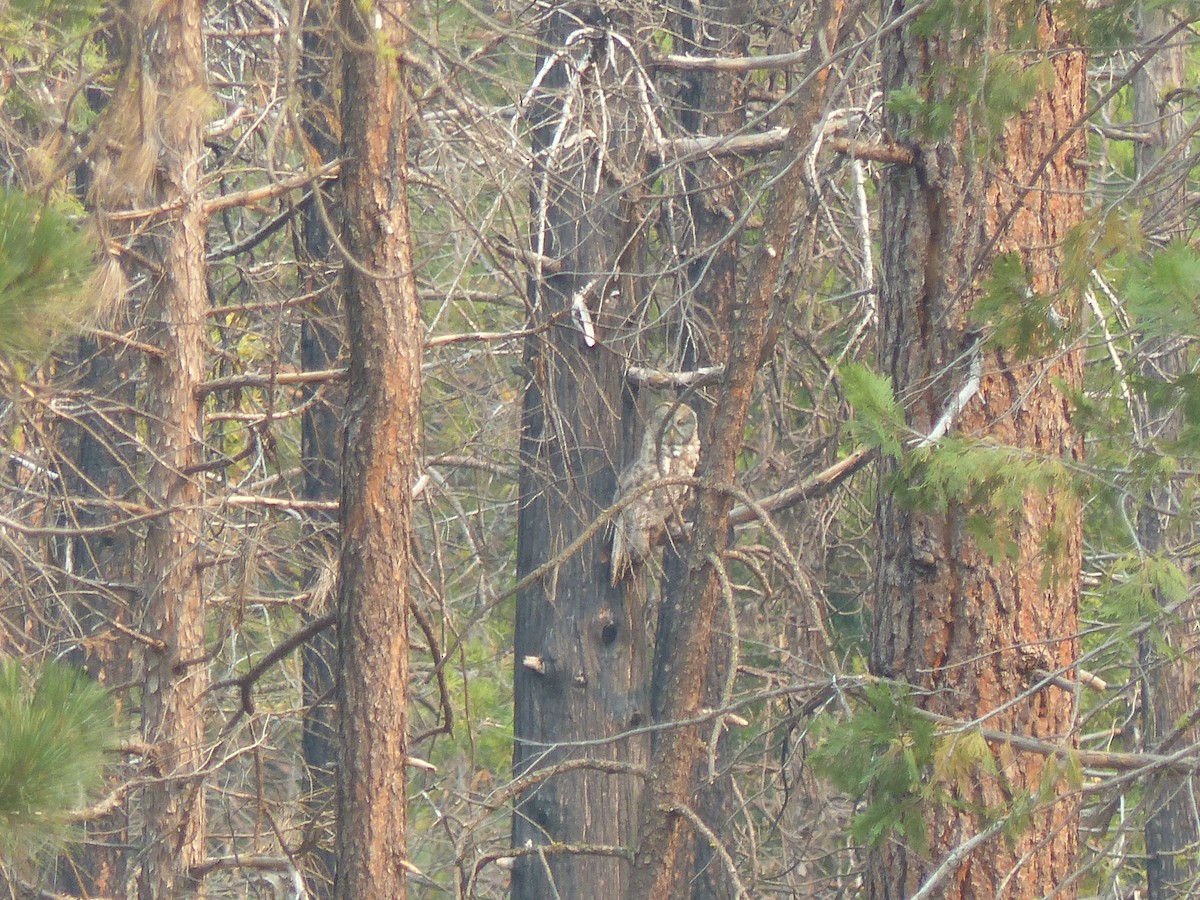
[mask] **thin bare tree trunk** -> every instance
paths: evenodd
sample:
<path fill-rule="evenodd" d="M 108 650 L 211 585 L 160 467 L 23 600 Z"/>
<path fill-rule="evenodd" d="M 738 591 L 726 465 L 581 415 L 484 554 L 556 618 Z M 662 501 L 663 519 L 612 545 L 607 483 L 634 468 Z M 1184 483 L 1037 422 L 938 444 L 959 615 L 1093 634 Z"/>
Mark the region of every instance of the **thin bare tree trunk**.
<path fill-rule="evenodd" d="M 738 180 L 743 167 L 737 158 L 718 161 L 701 159 L 689 164 L 685 174 L 689 228 L 685 253 L 693 257 L 688 270 L 688 284 L 703 315 L 683 324 L 684 371 L 725 363 L 728 351 L 730 311 L 738 300 L 737 271 L 741 232 L 734 224 L 748 200 L 740 195 Z M 735 135 L 745 124 L 746 75 L 738 72 L 690 71 L 678 75 L 683 83 L 681 124 L 690 135 Z M 689 7 L 678 18 L 676 52 L 700 56 L 745 56 L 749 35 L 743 24 L 749 7 L 733 0 L 707 0 Z M 665 680 L 671 664 L 667 649 L 676 646 L 672 635 L 693 612 L 683 558 L 669 546 L 656 629 L 655 658 L 652 670 L 651 709 L 656 720 L 660 718 Z M 733 889 L 717 849 L 704 840 L 698 843 L 691 895 L 694 900 L 729 897 Z M 724 841 L 733 807 L 732 782 L 727 775 L 709 784 L 707 777 L 696 810 L 702 821 Z M 719 625 L 715 628 L 706 679 L 706 706 L 716 707 L 728 678 L 731 655 L 729 627 Z M 711 418 L 711 407 L 701 394 L 688 401 L 697 405 L 703 434 Z M 724 769 L 729 734 L 722 728 L 717 754 L 719 769 Z"/>
<path fill-rule="evenodd" d="M 1079 350 L 1051 345 L 1037 355 L 986 345 L 968 313 L 980 292 L 980 277 L 1002 253 L 1018 259 L 1029 280 L 1030 299 L 1047 298 L 1062 321 L 1073 321 L 1072 295 L 1062 289 L 1063 240 L 1083 215 L 1085 132 L 1077 126 L 1084 107 L 1086 63 L 1045 5 L 1028 24 L 1036 39 L 1024 58 L 1054 67 L 1025 110 L 993 129 L 988 142 L 972 131 L 966 111 L 957 113 L 944 138 L 917 143 L 917 164 L 887 169 L 882 194 L 881 360 L 915 432 L 927 434 L 975 380 L 954 430 L 1049 462 L 1079 459 L 1082 447 L 1068 420 L 1066 392 L 1081 383 L 1082 362 Z M 1011 558 L 981 547 L 971 535 L 972 508 L 952 501 L 945 512 L 915 508 L 887 490 L 896 464 L 882 465 L 877 531 L 879 537 L 872 671 L 913 685 L 920 705 L 933 712 L 1073 747 L 1076 741 L 1073 692 L 1044 682 L 1045 673 L 1072 672 L 1078 652 L 1078 584 L 1081 532 L 1078 500 L 1063 486 L 1029 490 L 1013 521 L 999 519 L 996 538 L 1017 548 Z M 932 849 L 924 855 L 891 834 L 870 856 L 866 895 L 895 900 L 911 897 L 940 862 L 950 864 L 936 896 L 971 898 L 1070 897 L 1077 850 L 1077 804 L 1063 783 L 1061 800 L 1044 796 L 1043 779 L 1062 780 L 1039 755 L 1018 753 L 999 777 L 980 771 L 947 787 L 952 802 L 925 804 L 921 810 Z M 946 43 L 911 25 L 889 34 L 883 46 L 884 91 L 916 90 L 929 105 L 952 102 L 938 93 L 948 81 L 928 76 L 937 67 L 969 67 L 1008 39 L 1000 23 L 1000 33 L 975 33 L 970 43 Z M 1028 825 L 1014 835 L 996 835 L 955 863 L 948 855 L 985 830 L 984 808 L 998 815 L 1030 800 L 1039 804 Z M 925 124 L 894 112 L 886 125 L 893 134 L 918 136 Z M 906 4 L 893 3 L 889 14 L 901 15 Z"/>
<path fill-rule="evenodd" d="M 343 219 L 348 258 L 345 262 L 349 388 L 343 460 L 338 601 L 338 750 L 335 896 L 349 900 L 397 900 L 406 896 L 406 807 L 408 639 L 407 620 L 412 529 L 412 489 L 417 463 L 420 411 L 422 327 L 413 267 L 408 206 L 407 137 L 413 115 L 399 53 L 406 41 L 406 4 L 393 0 L 341 0 L 338 19 L 343 37 Z"/>
<path fill-rule="evenodd" d="M 755 377 L 777 326 L 776 290 L 788 239 L 805 195 L 802 168 L 799 164 L 826 101 L 829 84 L 828 55 L 837 47 L 846 7 L 840 0 L 827 0 L 818 15 L 818 31 L 807 54 L 805 70 L 813 76 L 782 155 L 785 169 L 774 181 L 758 252 L 751 265 L 757 279 L 729 317 L 729 352 L 710 435 L 697 475 L 707 487 L 698 490 L 694 531 L 687 558 L 687 593 L 693 604 L 690 615 L 661 637 L 656 653 L 665 673 L 657 690 L 657 722 L 671 725 L 656 738 L 651 759 L 652 778 L 643 794 L 639 815 L 639 838 L 630 897 L 681 898 L 690 896 L 697 838 L 695 796 L 699 784 L 698 767 L 707 754 L 708 727 L 677 724 L 699 717 L 707 697 L 706 685 L 718 608 L 723 607 L 720 569 L 729 541 L 728 517 L 734 499 L 725 486 L 733 484 Z"/>
<path fill-rule="evenodd" d="M 1149 134 L 1151 139 L 1134 143 L 1134 166 L 1144 198 L 1143 229 L 1161 240 L 1181 238 L 1186 233 L 1187 197 L 1186 123 L 1177 92 L 1186 87 L 1186 47 L 1174 41 L 1158 51 L 1134 77 L 1132 126 Z M 1196 661 L 1198 604 L 1190 600 L 1155 631 L 1140 638 L 1139 661 L 1142 668 L 1142 736 L 1148 751 L 1165 752 L 1195 741 L 1200 731 L 1194 726 L 1174 735 L 1171 748 L 1160 746 L 1193 711 L 1198 677 Z M 1151 900 L 1192 896 L 1198 891 L 1196 850 L 1200 837 L 1193 777 L 1166 773 L 1155 776 L 1147 795 L 1148 809 L 1145 828 L 1147 897 Z M 1172 552 L 1172 524 L 1178 525 L 1179 486 L 1166 479 L 1148 494 L 1136 520 L 1141 551 L 1148 556 Z M 1142 377 L 1152 382 L 1173 381 L 1188 370 L 1183 338 L 1176 337 L 1148 337 L 1141 343 Z M 1148 398 L 1142 399 L 1136 424 L 1139 441 L 1149 445 L 1171 442 L 1179 437 L 1182 418 L 1178 410 L 1155 416 Z M 1138 36 L 1145 47 L 1162 37 L 1173 24 L 1167 9 L 1142 4 Z"/>
<path fill-rule="evenodd" d="M 146 632 L 162 645 L 147 649 L 143 693 L 143 736 L 154 745 L 158 780 L 146 787 L 144 821 L 146 847 L 139 888 L 141 898 L 174 898 L 195 889 L 188 871 L 204 860 L 206 823 L 202 769 L 205 761 L 203 699 L 208 673 L 204 633 L 204 600 L 198 555 L 203 539 L 202 496 L 195 468 L 201 457 L 201 410 L 196 388 L 204 376 L 204 327 L 208 304 L 205 259 L 205 216 L 202 193 L 203 133 L 207 104 L 200 0 L 173 0 L 164 4 L 136 6 L 151 17 L 139 22 L 147 41 L 140 90 L 156 94 L 155 132 L 146 139 L 159 142 L 154 200 L 170 207 L 150 234 L 149 254 L 156 268 L 147 314 L 149 338 L 162 352 L 148 357 L 146 396 L 149 467 L 146 485 L 149 502 L 162 513 L 149 521 L 145 549 Z"/>

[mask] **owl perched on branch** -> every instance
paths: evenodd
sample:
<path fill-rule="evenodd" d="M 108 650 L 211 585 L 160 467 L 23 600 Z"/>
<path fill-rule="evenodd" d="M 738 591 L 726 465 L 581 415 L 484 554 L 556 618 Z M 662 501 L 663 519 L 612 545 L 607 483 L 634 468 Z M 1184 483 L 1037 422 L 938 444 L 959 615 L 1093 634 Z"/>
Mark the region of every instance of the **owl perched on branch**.
<path fill-rule="evenodd" d="M 619 475 L 616 500 L 620 501 L 646 484 L 665 477 L 693 476 L 699 459 L 700 444 L 696 414 L 689 406 L 665 401 L 654 410 L 644 435 L 638 457 Z M 662 536 L 669 520 L 681 518 L 690 487 L 683 484 L 671 484 L 643 493 L 622 509 L 613 525 L 610 564 L 611 583 L 614 587 L 633 565 L 644 560 Z"/>

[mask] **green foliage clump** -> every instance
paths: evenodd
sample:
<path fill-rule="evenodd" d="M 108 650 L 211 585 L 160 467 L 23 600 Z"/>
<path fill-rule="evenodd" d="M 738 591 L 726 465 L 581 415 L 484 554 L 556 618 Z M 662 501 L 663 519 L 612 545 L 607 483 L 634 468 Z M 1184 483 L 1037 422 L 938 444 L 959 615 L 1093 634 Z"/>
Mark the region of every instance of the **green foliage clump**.
<path fill-rule="evenodd" d="M 102 786 L 106 752 L 115 746 L 117 735 L 111 698 L 107 691 L 74 668 L 48 663 L 35 672 L 28 672 L 15 660 L 0 661 L 0 859 L 20 863 L 70 837 L 70 812 L 89 803 Z"/>
<path fill-rule="evenodd" d="M 1160 554 L 1131 555 L 1115 560 L 1109 569 L 1103 608 L 1098 611 L 1097 617 L 1130 628 L 1148 619 L 1160 619 L 1165 608 L 1169 608 L 1187 598 L 1190 583 L 1187 575 L 1176 561 Z"/>
<path fill-rule="evenodd" d="M 841 385 L 856 414 L 849 424 L 851 433 L 859 442 L 879 450 L 890 457 L 899 458 L 903 451 L 902 443 L 908 432 L 903 409 L 895 397 L 891 379 L 875 372 L 863 365 L 855 363 L 843 367 L 840 373 Z"/>
<path fill-rule="evenodd" d="M 906 690 L 875 683 L 867 688 L 864 703 L 846 720 L 830 727 L 812 758 L 815 770 L 831 780 L 840 790 L 867 801 L 851 822 L 855 839 L 877 846 L 894 832 L 919 852 L 926 852 L 929 843 L 921 808 L 933 799 L 931 776 L 937 748 L 935 724 L 920 715 Z"/>
<path fill-rule="evenodd" d="M 90 241 L 61 212 L 22 191 L 0 190 L 0 352 L 44 352 L 53 335 L 61 329 L 78 326 L 88 306 L 88 280 L 93 270 L 93 251 Z"/>
<path fill-rule="evenodd" d="M 1140 330 L 1146 335 L 1169 336 L 1192 333 L 1200 316 L 1200 253 L 1185 242 L 1175 242 L 1157 252 L 1130 261 L 1122 291 L 1127 303 L 1128 311 L 1135 317 Z"/>
<path fill-rule="evenodd" d="M 914 509 L 945 512 L 953 508 L 965 514 L 965 525 L 980 548 L 994 559 L 1015 557 L 1018 547 L 1012 539 L 1031 493 L 1044 495 L 1053 490 L 1076 488 L 1068 470 L 1060 459 L 1035 456 L 1023 450 L 959 437 L 944 437 L 935 442 L 914 444 L 915 436 L 905 421 L 903 409 L 893 394 L 891 380 L 857 364 L 842 369 L 842 385 L 856 412 L 849 428 L 858 440 L 895 459 L 899 464 L 889 477 L 887 487 L 898 501 Z M 1047 562 L 1054 561 L 1063 530 L 1070 522 L 1054 523 L 1043 539 Z"/>
<path fill-rule="evenodd" d="M 1072 487 L 1070 475 L 1058 459 L 1034 457 L 1015 448 L 991 445 L 958 437 L 947 437 L 931 446 L 919 448 L 910 453 L 902 470 L 894 477 L 892 487 L 899 499 L 914 508 L 944 512 L 953 506 L 966 511 L 966 526 L 979 547 L 995 560 L 1015 557 L 1018 547 L 1012 538 L 1031 494 L 1045 496 L 1052 490 Z M 1056 523 L 1044 537 L 1044 550 L 1051 551 L 1067 523 Z M 1047 553 L 1047 560 L 1055 559 L 1054 553 Z"/>
<path fill-rule="evenodd" d="M 68 33 L 93 25 L 103 9 L 103 3 L 98 0 L 9 0 L 7 11 L 0 17 L 8 24 L 44 27 L 50 22 Z"/>
<path fill-rule="evenodd" d="M 1064 320 L 1055 313 L 1053 296 L 1036 294 L 1032 289 L 1019 253 L 998 254 L 993 262 L 992 271 L 982 284 L 982 292 L 971 310 L 971 320 L 988 329 L 990 344 L 1009 349 L 1018 360 L 1040 355 L 1062 344 Z"/>

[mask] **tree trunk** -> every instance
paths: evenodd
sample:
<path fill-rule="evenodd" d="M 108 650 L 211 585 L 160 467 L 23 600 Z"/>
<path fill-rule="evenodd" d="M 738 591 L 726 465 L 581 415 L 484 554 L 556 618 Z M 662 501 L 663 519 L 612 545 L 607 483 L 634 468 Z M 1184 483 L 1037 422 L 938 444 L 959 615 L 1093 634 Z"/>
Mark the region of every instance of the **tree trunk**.
<path fill-rule="evenodd" d="M 981 378 L 954 425 L 961 434 L 994 445 L 1019 448 L 1034 459 L 1077 461 L 1082 448 L 1068 421 L 1067 392 L 1081 383 L 1079 350 L 1050 346 L 1043 359 L 980 343 L 980 332 L 967 313 L 980 294 L 980 280 L 998 254 L 1015 254 L 1029 280 L 1029 303 L 1047 297 L 1055 309 L 1045 315 L 1073 322 L 1075 310 L 1062 282 L 1063 240 L 1083 214 L 1085 131 L 1078 127 L 1085 99 L 1085 61 L 1044 4 L 1036 12 L 1034 47 L 1023 47 L 1023 65 L 1052 65 L 1025 109 L 985 137 L 974 132 L 962 103 L 940 93 L 954 81 L 931 73 L 964 71 L 1006 44 L 1006 34 L 975 35 L 970 42 L 944 42 L 911 23 L 883 39 L 884 93 L 913 90 L 927 109 L 952 102 L 958 109 L 946 135 L 917 145 L 917 164 L 887 169 L 882 192 L 881 359 L 915 433 L 929 434 L 975 374 Z M 888 491 L 897 464 L 881 465 L 872 672 L 913 684 L 922 707 L 936 713 L 1073 747 L 1075 711 L 1072 692 L 1044 682 L 1045 673 L 1075 672 L 1081 532 L 1077 499 L 1060 487 L 1029 491 L 1011 526 L 1014 556 L 991 555 L 969 535 L 971 509 L 952 501 L 945 512 L 916 509 Z M 931 849 L 927 857 L 891 835 L 870 856 L 867 881 L 868 897 L 910 898 L 944 857 L 985 828 L 981 808 L 1000 816 L 1025 797 L 1041 798 L 1048 776 L 1057 789 L 1017 834 L 985 841 L 948 869 L 938 896 L 977 898 L 1074 896 L 1077 802 L 1042 756 L 1014 751 L 999 777 L 980 772 L 947 787 L 951 802 L 927 804 L 922 811 Z M 894 110 L 885 124 L 891 134 L 917 136 L 925 124 Z M 903 14 L 905 5 L 893 2 L 891 16 Z"/>
<path fill-rule="evenodd" d="M 688 165 L 685 172 L 688 218 L 694 230 L 685 233 L 689 290 L 702 313 L 682 323 L 683 371 L 725 363 L 728 351 L 730 312 L 737 300 L 737 267 L 741 232 L 734 225 L 746 203 L 738 184 L 743 168 L 737 157 L 718 161 L 700 159 Z M 688 135 L 733 135 L 745 126 L 746 76 L 740 72 L 682 71 L 681 124 Z M 750 35 L 743 24 L 749 8 L 731 0 L 707 0 L 687 8 L 674 25 L 677 52 L 696 56 L 737 57 L 746 55 Z M 660 721 L 670 663 L 668 649 L 676 646 L 675 633 L 693 612 L 685 564 L 675 546 L 669 545 L 657 622 L 650 706 L 656 721 Z M 732 896 L 733 887 L 716 848 L 703 840 L 697 845 L 692 900 L 711 900 Z M 727 838 L 733 807 L 732 783 L 728 775 L 710 783 L 706 775 L 696 812 L 715 835 Z M 731 630 L 718 624 L 714 631 L 706 679 L 704 705 L 716 708 L 729 675 Z M 700 394 L 688 401 L 696 405 L 704 435 L 711 420 L 711 407 Z M 726 729 L 721 730 L 717 750 L 718 769 L 724 770 L 728 740 Z"/>
<path fill-rule="evenodd" d="M 113 693 L 119 715 L 128 715 L 128 687 L 134 676 L 131 640 L 119 628 L 130 628 L 130 612 L 137 597 L 134 537 L 131 529 L 115 527 L 98 533 L 84 533 L 70 539 L 72 545 L 66 574 L 76 582 L 80 597 L 75 615 L 82 634 L 79 648 L 67 657 Z M 133 406 L 130 354 L 103 352 L 91 338 L 80 338 L 77 355 L 80 393 L 92 398 L 93 407 L 79 415 L 74 431 L 74 467 L 67 479 L 70 498 L 97 501 L 116 501 L 129 495 L 135 469 L 130 438 L 136 431 L 130 412 Z M 72 866 L 64 858 L 57 890 L 89 896 L 117 896 L 125 891 L 129 818 L 127 809 L 122 807 L 88 826 L 88 844 L 73 856 Z M 115 506 L 83 504 L 78 504 L 69 523 L 82 529 L 113 524 L 126 516 Z"/>
<path fill-rule="evenodd" d="M 709 727 L 680 723 L 698 718 L 705 705 L 718 608 L 723 605 L 718 567 L 729 544 L 728 516 L 734 499 L 725 487 L 736 482 L 736 467 L 755 377 L 771 342 L 778 318 L 777 283 L 789 237 L 804 195 L 802 159 L 827 99 L 829 54 L 837 48 L 845 10 L 841 0 L 828 0 L 818 15 L 818 29 L 807 55 L 805 69 L 812 79 L 781 155 L 785 169 L 775 178 L 757 253 L 751 264 L 756 280 L 725 324 L 730 334 L 728 357 L 708 443 L 703 449 L 697 476 L 706 486 L 699 490 L 691 545 L 687 557 L 686 594 L 692 598 L 691 614 L 662 636 L 656 654 L 665 673 L 656 689 L 656 723 L 673 725 L 657 735 L 651 760 L 652 775 L 639 808 L 639 835 L 630 897 L 688 898 L 695 865 L 698 769 L 708 750 Z"/>
<path fill-rule="evenodd" d="M 114 352 L 89 337 L 80 337 L 75 356 L 76 390 L 91 401 L 66 430 L 69 452 L 74 460 L 65 479 L 69 499 L 94 502 L 75 503 L 65 524 L 86 528 L 114 524 L 126 516 L 114 503 L 131 494 L 137 469 L 132 437 L 138 432 L 133 414 L 136 399 L 132 371 L 139 362 L 133 353 Z M 64 569 L 67 576 L 77 581 L 79 596 L 75 613 L 82 639 L 66 658 L 113 691 L 118 715 L 128 715 L 128 687 L 135 677 L 133 645 L 127 634 L 138 599 L 136 542 L 132 528 L 113 527 L 107 531 L 73 536 Z M 61 892 L 90 896 L 118 895 L 126 890 L 129 811 L 124 805 L 98 821 L 88 823 L 88 843 L 59 863 L 55 888 Z M 86 205 L 92 192 L 93 165 L 84 162 L 75 169 L 75 195 Z M 106 56 L 123 60 L 129 53 L 116 28 L 102 35 Z M 102 115 L 107 93 L 94 86 L 85 92 L 90 112 Z"/>
<path fill-rule="evenodd" d="M 1177 41 L 1160 49 L 1133 78 L 1133 128 L 1153 135 L 1149 141 L 1134 143 L 1135 173 L 1146 201 L 1141 227 L 1160 240 L 1184 238 L 1188 204 L 1185 170 L 1173 158 L 1181 155 L 1187 127 L 1179 101 L 1171 93 L 1186 86 L 1185 46 Z M 1197 684 L 1196 647 L 1197 605 L 1191 601 L 1139 641 L 1139 660 L 1142 670 L 1142 738 L 1150 752 L 1170 752 L 1160 745 L 1192 711 Z M 1155 776 L 1147 796 L 1148 808 L 1145 830 L 1147 898 L 1153 900 L 1196 895 L 1198 874 L 1195 849 L 1200 842 L 1200 827 L 1195 810 L 1192 777 L 1165 773 Z M 1150 556 L 1172 550 L 1169 534 L 1180 507 L 1179 486 L 1165 479 L 1162 485 L 1148 494 L 1136 520 L 1141 551 Z M 1176 379 L 1188 370 L 1182 338 L 1147 338 L 1137 350 L 1144 360 L 1141 375 L 1150 382 Z M 1179 437 L 1183 417 L 1174 409 L 1164 416 L 1152 414 L 1149 398 L 1142 398 L 1136 428 L 1140 440 L 1149 444 L 1168 444 Z M 1167 10 L 1142 6 L 1138 34 L 1145 47 L 1162 37 L 1172 25 Z M 1174 737 L 1174 749 L 1195 741 L 1200 731 L 1194 726 Z"/>
<path fill-rule="evenodd" d="M 170 208 L 151 232 L 148 253 L 157 270 L 147 311 L 150 339 L 162 352 L 147 359 L 148 501 L 160 514 L 149 520 L 145 549 L 146 632 L 162 644 L 146 650 L 143 696 L 143 736 L 156 746 L 154 761 L 160 779 L 145 788 L 145 854 L 138 890 L 143 898 L 174 898 L 193 890 L 188 871 L 204 860 L 206 821 L 202 769 L 205 763 L 203 704 L 207 670 L 199 547 L 203 545 L 202 493 L 195 472 L 201 457 L 201 409 L 196 390 L 204 375 L 204 328 L 208 306 L 205 258 L 205 216 L 202 192 L 203 135 L 207 102 L 200 0 L 176 0 L 145 7 L 151 18 L 140 23 L 148 45 L 141 89 L 155 96 L 155 133 L 144 138 L 159 145 L 154 200 Z"/>
<path fill-rule="evenodd" d="M 408 639 L 407 624 L 412 527 L 412 487 L 416 471 L 420 414 L 422 328 L 413 268 L 407 201 L 408 182 L 407 135 L 414 115 L 399 54 L 406 41 L 405 5 L 395 0 L 341 0 L 339 16 L 343 45 L 343 202 L 347 258 L 344 270 L 349 360 L 347 413 L 343 458 L 338 602 L 338 744 L 335 896 L 348 900 L 396 900 L 405 896 L 406 850 L 406 807 Z"/>
<path fill-rule="evenodd" d="M 618 849 L 632 846 L 641 779 L 624 771 L 645 766 L 648 740 L 643 736 L 610 741 L 613 735 L 645 724 L 648 718 L 645 610 L 634 594 L 609 585 L 606 532 L 599 528 L 573 554 L 563 554 L 614 498 L 623 391 L 623 359 L 608 346 L 620 337 L 620 316 L 630 308 L 629 278 L 618 280 L 627 222 L 633 221 L 620 190 L 610 187 L 597 195 L 591 184 L 602 151 L 634 178 L 642 161 L 630 157 L 633 132 L 623 117 L 628 101 L 611 93 L 601 106 L 594 95 L 607 90 L 620 73 L 605 70 L 599 53 L 589 69 L 568 55 L 553 63 L 532 103 L 534 251 L 555 261 L 554 272 L 543 270 L 530 277 L 529 327 L 539 331 L 525 342 L 524 363 L 529 379 L 524 395 L 520 451 L 517 574 L 521 580 L 550 563 L 551 568 L 516 594 L 513 773 L 520 778 L 580 759 L 595 764 L 546 777 L 522 794 L 513 818 L 512 839 L 516 851 L 537 849 L 517 858 L 512 877 L 512 898 L 629 896 L 629 865 Z M 543 54 L 553 54 L 590 14 L 588 4 L 566 4 L 543 19 L 539 43 Z M 572 110 L 595 110 L 616 115 L 607 149 L 571 137 L 586 126 Z M 576 294 L 597 317 L 588 325 L 571 310 Z M 566 845 L 567 852 L 547 853 L 550 844 Z M 598 299 L 604 298 L 604 317 L 599 316 Z M 595 329 L 591 346 L 585 328 Z"/>
<path fill-rule="evenodd" d="M 333 831 L 321 826 L 331 809 L 334 789 L 336 723 L 334 709 L 336 643 L 334 629 L 323 630 L 306 643 L 301 651 L 305 716 L 302 741 L 309 811 L 316 839 L 312 856 L 314 870 L 307 885 L 316 899 L 330 896 L 335 866 L 334 846 L 324 837 Z M 333 249 L 316 196 L 303 209 L 301 221 L 301 289 L 316 296 L 301 325 L 301 365 L 305 371 L 323 371 L 337 367 L 341 351 L 341 331 L 337 323 L 341 305 L 336 276 L 332 275 Z M 345 400 L 345 383 L 331 381 L 302 388 L 305 409 L 301 424 L 301 461 L 304 499 L 330 502 L 340 497 L 341 450 L 339 437 Z M 303 131 L 322 164 L 332 160 L 338 151 L 335 135 L 337 113 L 329 83 L 333 75 L 334 44 L 329 40 L 331 4 L 315 1 L 308 4 L 304 28 L 301 87 L 305 101 Z M 311 596 L 303 618 L 305 625 L 330 611 L 332 592 L 328 577 L 337 548 L 336 516 L 314 510 L 306 529 L 304 586 Z"/>

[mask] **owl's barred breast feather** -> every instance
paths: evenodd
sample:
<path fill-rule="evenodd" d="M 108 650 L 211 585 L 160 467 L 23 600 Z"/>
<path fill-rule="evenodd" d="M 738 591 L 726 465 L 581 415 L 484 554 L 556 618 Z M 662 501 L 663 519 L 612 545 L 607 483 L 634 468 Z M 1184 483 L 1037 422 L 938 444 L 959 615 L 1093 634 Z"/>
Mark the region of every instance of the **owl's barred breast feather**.
<path fill-rule="evenodd" d="M 668 402 L 656 407 L 646 429 L 638 457 L 619 475 L 616 501 L 629 496 L 647 484 L 662 478 L 694 475 L 698 461 L 700 448 L 697 419 L 694 411 L 686 405 Z M 668 520 L 681 516 L 689 490 L 688 485 L 672 484 L 646 491 L 630 501 L 618 514 L 613 526 L 610 560 L 611 583 L 615 586 L 633 566 L 647 557 L 666 529 Z"/>

